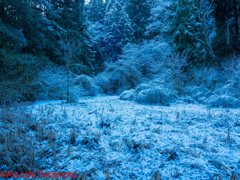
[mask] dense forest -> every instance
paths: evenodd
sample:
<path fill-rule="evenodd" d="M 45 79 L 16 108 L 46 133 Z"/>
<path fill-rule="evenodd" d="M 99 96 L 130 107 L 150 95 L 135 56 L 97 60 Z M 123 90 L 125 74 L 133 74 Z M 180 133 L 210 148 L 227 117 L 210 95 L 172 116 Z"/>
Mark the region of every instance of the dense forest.
<path fill-rule="evenodd" d="M 148 0 L 106 0 L 94 0 L 88 1 L 78 0 L 1 0 L 0 5 L 0 85 L 0 99 L 2 104 L 23 101 L 30 101 L 44 99 L 66 99 L 66 92 L 70 96 L 76 96 L 77 89 L 72 86 L 90 78 L 94 78 L 102 93 L 119 94 L 124 90 L 134 88 L 141 83 L 161 77 L 164 69 L 172 70 L 179 82 L 173 84 L 185 84 L 190 82 L 196 84 L 201 79 L 196 79 L 194 74 L 201 74 L 202 69 L 209 69 L 220 72 L 231 64 L 235 67 L 234 63 L 238 64 L 240 48 L 239 28 L 240 4 L 239 0 L 226 0 L 222 1 L 206 0 L 180 0 L 176 1 Z M 187 61 L 180 65 L 179 58 Z M 184 93 L 177 87 L 178 94 Z"/>

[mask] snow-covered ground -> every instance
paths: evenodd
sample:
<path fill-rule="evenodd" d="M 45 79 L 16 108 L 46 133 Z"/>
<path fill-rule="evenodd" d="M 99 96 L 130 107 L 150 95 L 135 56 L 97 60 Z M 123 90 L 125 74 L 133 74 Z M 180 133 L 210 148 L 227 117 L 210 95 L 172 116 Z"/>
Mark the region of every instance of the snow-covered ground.
<path fill-rule="evenodd" d="M 207 108 L 207 106 L 186 104 L 172 104 L 169 106 L 164 106 L 140 104 L 128 101 L 122 101 L 116 96 L 100 96 L 92 98 L 82 98 L 77 103 L 67 104 L 60 101 L 47 101 L 39 102 L 26 106 L 27 111 L 31 112 L 36 119 L 44 127 L 42 132 L 51 130 L 53 138 L 47 138 L 40 143 L 39 147 L 47 151 L 43 158 L 36 157 L 35 160 L 41 162 L 39 168 L 44 172 L 76 172 L 80 178 L 99 180 L 104 179 L 140 179 L 144 180 L 151 179 L 179 179 L 188 180 L 193 179 L 206 180 L 219 178 L 226 179 L 237 178 L 240 174 L 240 109 Z"/>

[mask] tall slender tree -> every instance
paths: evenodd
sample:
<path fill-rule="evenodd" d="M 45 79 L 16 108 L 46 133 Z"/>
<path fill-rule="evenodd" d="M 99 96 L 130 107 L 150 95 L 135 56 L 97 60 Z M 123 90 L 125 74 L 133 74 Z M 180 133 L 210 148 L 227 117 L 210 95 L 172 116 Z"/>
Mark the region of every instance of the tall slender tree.
<path fill-rule="evenodd" d="M 190 59 L 193 64 L 206 63 L 206 51 L 202 45 L 199 41 L 199 38 L 201 41 L 204 37 L 204 35 L 201 26 L 201 22 L 199 18 L 199 10 L 195 5 L 195 1 L 193 0 L 179 0 L 173 4 L 171 8 L 172 8 L 172 14 L 170 17 L 170 30 L 169 35 L 173 38 L 171 43 L 173 48 L 176 52 L 179 52 L 184 54 L 188 53 L 190 55 Z"/>
<path fill-rule="evenodd" d="M 150 14 L 150 4 L 148 0 L 129 0 L 128 4 L 127 2 L 127 6 L 126 10 L 132 23 L 132 26 L 134 31 L 135 41 L 137 42 L 141 42 L 145 37 L 146 26 L 148 25 Z"/>
<path fill-rule="evenodd" d="M 107 10 L 106 14 L 104 18 L 104 34 L 105 32 L 104 41 L 105 45 L 104 50 L 107 56 L 109 61 L 116 61 L 118 57 L 122 52 L 122 47 L 128 43 L 133 41 L 134 37 L 133 35 L 134 31 L 131 25 L 131 22 L 127 13 L 124 6 L 118 1 L 117 0 L 113 1 L 110 0 L 108 5 L 107 6 Z"/>
<path fill-rule="evenodd" d="M 103 21 L 104 16 L 105 4 L 103 0 L 90 0 L 90 1 L 87 5 L 87 15 L 88 19 L 92 22 L 98 22 L 102 23 Z"/>
<path fill-rule="evenodd" d="M 87 25 L 85 14 L 84 0 L 63 0 L 65 1 L 60 0 L 56 0 L 55 4 L 57 4 L 55 8 L 59 10 L 59 15 L 57 19 L 56 20 L 59 25 L 64 29 L 64 31 L 61 35 L 61 41 L 59 42 L 65 41 L 67 44 L 70 40 L 71 41 L 70 45 L 75 46 L 72 48 L 78 47 L 78 50 L 74 51 L 73 56 L 72 54 L 71 59 L 72 65 L 71 63 L 70 69 L 76 73 L 81 74 L 79 73 L 91 74 L 93 71 L 92 66 L 92 62 L 94 59 L 94 53 L 92 50 L 92 44 L 90 36 L 87 29 L 88 23 Z M 62 58 L 64 64 L 67 62 L 66 59 Z"/>
<path fill-rule="evenodd" d="M 220 1 L 214 1 L 214 7 L 213 5 L 212 15 L 215 19 L 216 31 L 216 35 L 214 39 L 213 46 L 214 50 L 219 58 L 222 58 L 227 57 L 233 54 L 239 54 L 240 50 L 239 43 L 240 43 L 239 32 L 239 7 L 240 1 L 238 0 L 222 0 Z"/>

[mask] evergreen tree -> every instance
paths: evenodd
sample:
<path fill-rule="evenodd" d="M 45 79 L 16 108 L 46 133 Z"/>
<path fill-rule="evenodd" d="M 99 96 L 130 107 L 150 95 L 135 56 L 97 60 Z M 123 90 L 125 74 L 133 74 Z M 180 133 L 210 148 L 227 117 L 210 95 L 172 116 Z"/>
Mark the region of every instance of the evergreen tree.
<path fill-rule="evenodd" d="M 172 0 L 149 0 L 148 2 L 152 2 L 150 3 L 149 3 L 151 8 L 151 14 L 149 19 L 149 23 L 147 27 L 146 28 L 146 35 L 148 39 L 151 39 L 155 37 L 163 37 L 164 35 L 164 33 L 169 27 L 170 22 L 168 18 L 169 14 L 171 14 L 171 10 L 170 10 L 169 6 L 173 3 Z"/>
<path fill-rule="evenodd" d="M 148 25 L 150 14 L 150 5 L 148 1 L 149 0 L 129 0 L 129 2 L 126 9 L 130 19 L 131 19 L 133 30 L 134 28 L 134 34 L 136 42 L 141 42 L 145 37 L 146 26 Z"/>
<path fill-rule="evenodd" d="M 106 10 L 106 2 L 105 4 L 103 0 L 90 0 L 90 2 L 86 5 L 87 13 L 86 13 L 89 23 L 89 31 L 92 37 L 93 41 L 93 46 L 95 53 L 95 59 L 93 64 L 95 71 L 95 73 L 99 73 L 99 72 L 103 71 L 105 59 L 102 51 L 104 44 L 103 39 L 103 35 L 104 27 L 103 22 Z"/>
<path fill-rule="evenodd" d="M 53 12 L 51 4 L 46 0 L 34 0 L 30 1 L 20 0 L 4 0 L 0 2 L 0 10 L 1 8 L 0 16 L 0 48 L 4 49 L 9 56 L 15 55 L 17 56 L 21 54 L 31 54 L 41 59 L 41 58 L 45 59 L 45 57 L 52 53 L 54 48 L 51 42 L 56 41 L 57 34 L 61 31 L 59 26 L 51 19 L 47 19 L 49 18 L 45 15 L 49 12 Z M 18 63 L 23 64 L 27 63 L 28 59 L 20 58 L 13 58 L 12 64 Z M 11 68 L 5 64 L 4 68 L 6 69 Z M 7 59 L 3 57 L 2 62 Z M 21 65 L 19 69 L 22 69 Z"/>
<path fill-rule="evenodd" d="M 71 56 L 71 60 L 63 58 L 63 62 L 62 63 L 66 64 L 66 62 L 71 61 L 71 65 L 70 69 L 78 74 L 84 73 L 85 74 L 91 74 L 93 71 L 92 62 L 94 59 L 94 53 L 92 50 L 92 44 L 90 36 L 87 29 L 88 24 L 87 24 L 85 15 L 84 4 L 84 0 L 68 0 L 60 1 L 62 0 L 57 0 L 56 6 L 55 8 L 60 10 L 59 16 L 56 20 L 59 25 L 65 30 L 61 35 L 61 39 L 60 43 L 62 48 L 66 44 L 72 44 L 69 48 L 76 49 Z M 67 50 L 62 49 L 63 53 Z"/>
<path fill-rule="evenodd" d="M 87 6 L 87 15 L 88 19 L 92 22 L 96 22 L 103 23 L 104 16 L 105 12 L 104 13 L 105 7 L 105 2 L 104 4 L 103 0 L 90 0 L 90 1 Z"/>
<path fill-rule="evenodd" d="M 199 13 L 200 15 L 199 9 L 194 5 L 195 1 L 193 0 L 178 0 L 178 1 L 174 3 L 172 7 L 171 7 L 173 12 L 170 19 L 171 20 L 170 25 L 170 30 L 169 34 L 172 38 L 172 40 L 171 44 L 174 50 L 177 52 L 190 55 L 190 59 L 193 64 L 206 63 L 207 63 L 207 52 L 201 42 L 204 37 L 204 33 L 203 33 L 201 25 L 201 21 L 199 18 Z"/>
<path fill-rule="evenodd" d="M 108 5 L 107 6 L 107 10 L 106 14 L 104 18 L 104 31 L 105 35 L 104 40 L 105 45 L 104 50 L 107 56 L 109 61 L 116 61 L 118 57 L 122 52 L 122 47 L 128 43 L 133 41 L 134 38 L 133 33 L 134 33 L 129 17 L 124 8 L 119 1 L 112 1 L 110 0 Z"/>
<path fill-rule="evenodd" d="M 3 33 L 0 38 L 3 38 L 0 44 L 1 48 L 5 42 L 11 50 L 14 46 L 15 51 L 17 46 L 19 51 L 23 53 L 30 53 L 37 56 L 42 56 L 40 55 L 46 56 L 53 51 L 52 42 L 56 41 L 56 37 L 61 29 L 54 21 L 53 19 L 49 19 L 46 15 L 47 13 L 52 12 L 52 7 L 50 3 L 46 0 L 33 0 L 29 2 L 22 0 L 5 0 L 0 2 L 1 14 L 0 12 L 2 25 L 1 26 L 3 31 L 0 31 Z M 17 38 L 19 40 L 24 38 L 27 43 L 20 43 L 20 47 L 16 44 L 11 44 L 12 48 L 9 45 L 9 39 L 4 41 L 4 34 L 8 36 L 12 36 L 12 40 Z M 10 30 L 7 32 L 2 32 L 7 28 Z M 10 33 L 14 31 L 18 33 Z M 22 37 L 20 38 L 16 37 Z"/>

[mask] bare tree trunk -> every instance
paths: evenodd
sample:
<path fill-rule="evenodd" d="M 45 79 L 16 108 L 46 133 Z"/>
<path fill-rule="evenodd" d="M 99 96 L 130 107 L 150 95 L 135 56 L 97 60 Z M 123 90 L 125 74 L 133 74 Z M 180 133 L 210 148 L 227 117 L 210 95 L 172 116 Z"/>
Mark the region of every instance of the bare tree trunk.
<path fill-rule="evenodd" d="M 4 18 L 4 7 L 3 3 L 0 7 L 0 15 L 4 21 L 5 16 Z"/>
<path fill-rule="evenodd" d="M 206 22 L 204 18 L 202 20 L 202 26 L 204 34 L 204 38 L 202 42 L 201 40 L 200 43 L 203 45 L 211 59 L 212 59 L 214 65 L 216 65 L 215 60 L 215 55 L 213 50 L 212 49 L 211 45 L 209 43 L 207 29 Z"/>
<path fill-rule="evenodd" d="M 70 72 L 69 74 L 69 63 L 68 61 L 66 65 L 67 75 L 67 103 L 69 103 L 69 86 L 70 88 L 69 76 Z"/>
<path fill-rule="evenodd" d="M 229 16 L 228 18 L 229 11 L 228 13 L 229 9 L 229 5 L 228 0 L 226 0 L 226 27 L 227 25 L 226 29 L 227 27 L 226 36 L 226 43 L 228 47 L 230 44 L 230 37 L 229 22 Z"/>
<path fill-rule="evenodd" d="M 239 32 L 238 21 L 238 5 L 237 0 L 234 0 L 234 10 L 235 24 L 236 37 L 238 37 Z"/>
<path fill-rule="evenodd" d="M 216 59 L 215 54 L 209 42 L 209 38 L 207 26 L 206 19 L 210 11 L 213 1 L 213 0 L 212 1 L 209 8 L 207 12 L 204 12 L 203 13 L 202 8 L 200 8 L 201 12 L 200 16 L 201 22 L 201 24 L 203 35 L 204 36 L 202 40 L 200 39 L 197 40 L 200 42 L 207 52 L 212 61 L 213 64 L 216 65 Z"/>

